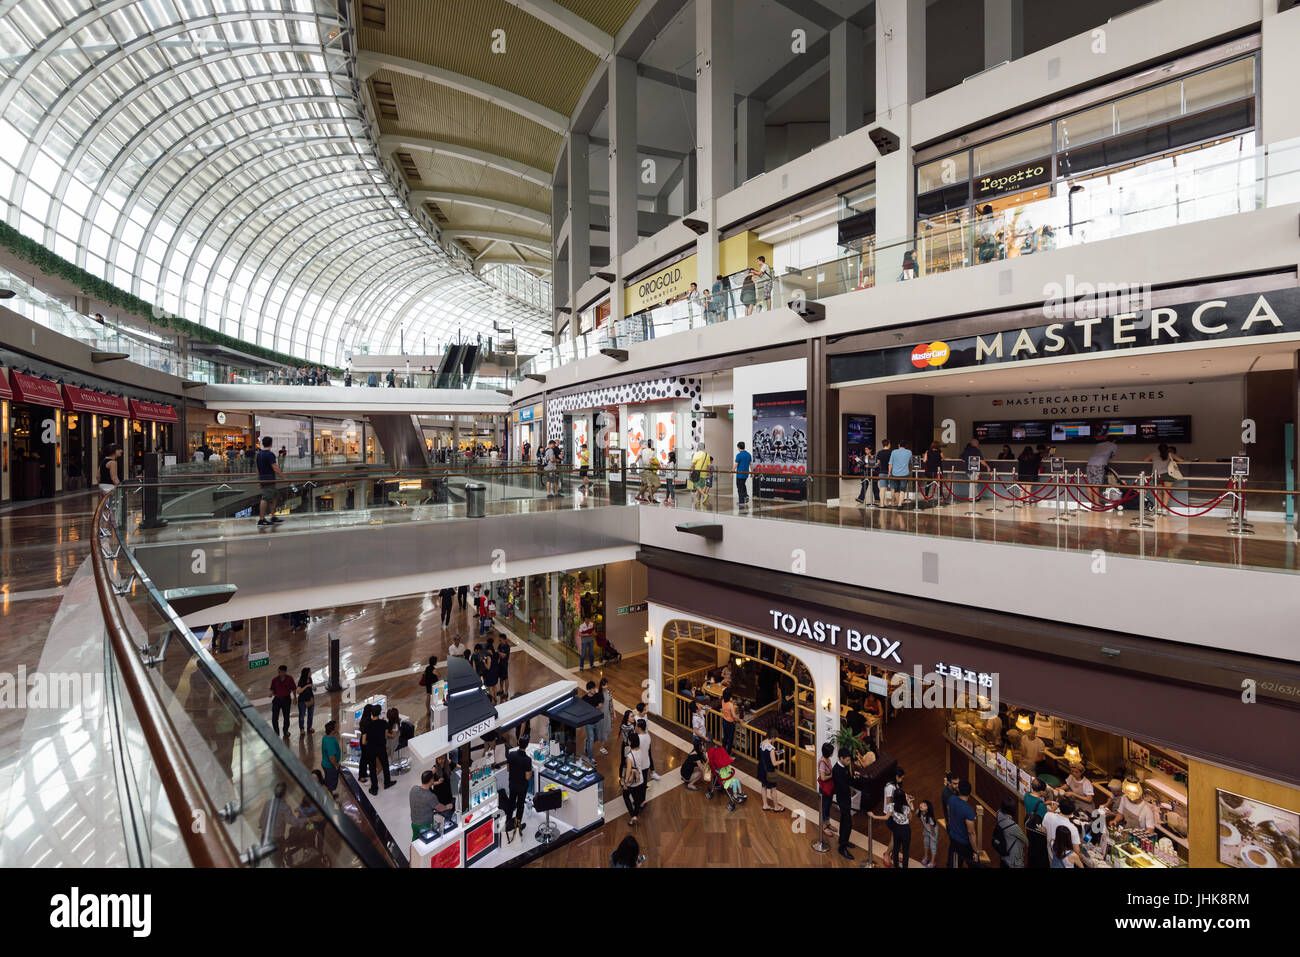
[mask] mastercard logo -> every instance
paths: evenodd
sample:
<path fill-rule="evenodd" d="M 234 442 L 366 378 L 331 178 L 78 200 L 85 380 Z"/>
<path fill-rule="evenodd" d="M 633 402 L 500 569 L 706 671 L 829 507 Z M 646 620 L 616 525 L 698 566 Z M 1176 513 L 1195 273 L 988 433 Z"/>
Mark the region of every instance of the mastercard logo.
<path fill-rule="evenodd" d="M 939 341 L 923 344 L 915 348 L 911 355 L 911 363 L 918 368 L 935 367 L 943 366 L 948 360 L 950 356 L 950 349 L 947 343 Z"/>

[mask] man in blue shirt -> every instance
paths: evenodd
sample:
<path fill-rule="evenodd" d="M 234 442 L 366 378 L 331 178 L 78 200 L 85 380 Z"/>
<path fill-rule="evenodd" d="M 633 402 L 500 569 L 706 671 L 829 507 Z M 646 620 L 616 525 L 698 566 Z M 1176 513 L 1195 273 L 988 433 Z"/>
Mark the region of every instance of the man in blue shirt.
<path fill-rule="evenodd" d="M 961 780 L 958 793 L 949 798 L 945 809 L 949 842 L 948 867 L 971 866 L 973 859 L 973 850 L 975 843 L 975 814 L 970 805 L 971 786 L 969 781 Z"/>
<path fill-rule="evenodd" d="M 743 506 L 748 504 L 749 498 L 747 487 L 747 482 L 752 461 L 752 455 L 746 449 L 744 441 L 737 443 L 738 452 L 735 459 L 737 498 L 738 505 Z"/>
<path fill-rule="evenodd" d="M 273 441 L 270 435 L 262 437 L 262 449 L 257 453 L 256 464 L 261 490 L 258 527 L 281 523 L 281 519 L 272 514 L 268 521 L 268 512 L 272 511 L 273 505 L 277 496 L 276 479 L 283 477 L 275 452 L 271 448 Z"/>
<path fill-rule="evenodd" d="M 889 487 L 889 499 L 885 504 L 901 508 L 906 504 L 907 488 L 906 480 L 909 475 L 912 458 L 909 441 L 900 441 L 891 454 L 889 461 L 890 474 Z"/>

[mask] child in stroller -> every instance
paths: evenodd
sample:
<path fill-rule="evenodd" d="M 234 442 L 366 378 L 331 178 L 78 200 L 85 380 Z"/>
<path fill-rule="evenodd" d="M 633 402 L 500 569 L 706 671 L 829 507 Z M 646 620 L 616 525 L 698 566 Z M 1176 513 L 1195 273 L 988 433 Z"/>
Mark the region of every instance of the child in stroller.
<path fill-rule="evenodd" d="M 599 633 L 596 638 L 597 647 L 601 649 L 602 662 L 621 661 L 621 655 L 608 641 L 603 633 Z"/>
<path fill-rule="evenodd" d="M 712 784 L 705 798 L 711 799 L 716 791 L 726 790 L 728 798 L 728 811 L 734 811 L 737 805 L 747 800 L 747 796 L 743 791 L 732 757 L 718 744 L 707 751 L 707 758 L 712 774 Z"/>

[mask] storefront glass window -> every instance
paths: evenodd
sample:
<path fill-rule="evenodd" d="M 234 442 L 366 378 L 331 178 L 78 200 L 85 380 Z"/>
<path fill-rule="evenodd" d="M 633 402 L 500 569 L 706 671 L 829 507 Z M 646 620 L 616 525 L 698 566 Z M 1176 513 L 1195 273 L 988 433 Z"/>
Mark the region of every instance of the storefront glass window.
<path fill-rule="evenodd" d="M 1102 105 L 1058 120 L 1059 149 L 1066 150 L 1108 138 L 1115 134 L 1115 104 L 1107 103 Z"/>
<path fill-rule="evenodd" d="M 1255 61 L 1253 57 L 1232 62 L 1188 77 L 1182 81 L 1184 110 L 1189 113 L 1252 96 L 1255 92 Z"/>
<path fill-rule="evenodd" d="M 918 178 L 917 187 L 918 195 L 943 189 L 958 183 L 964 183 L 970 177 L 969 152 L 962 152 L 918 167 L 917 174 Z"/>
<path fill-rule="evenodd" d="M 1049 123 L 1001 139 L 972 150 L 974 173 L 976 178 L 1001 171 L 1016 165 L 1050 156 L 1052 149 L 1052 129 Z"/>

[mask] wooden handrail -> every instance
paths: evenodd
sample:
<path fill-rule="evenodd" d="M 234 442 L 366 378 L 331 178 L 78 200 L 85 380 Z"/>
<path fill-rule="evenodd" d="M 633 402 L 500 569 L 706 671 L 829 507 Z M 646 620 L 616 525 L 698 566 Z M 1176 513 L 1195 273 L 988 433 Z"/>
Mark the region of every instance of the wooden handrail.
<path fill-rule="evenodd" d="M 119 671 L 147 743 L 191 861 L 197 867 L 240 867 L 239 854 L 221 819 L 220 813 L 205 788 L 140 658 L 138 650 L 130 639 L 126 622 L 117 602 L 100 542 L 96 536 L 90 551 L 96 586 L 106 630 Z M 111 492 L 102 497 L 96 512 L 96 528 L 106 515 Z M 203 815 L 205 826 L 197 830 L 191 826 L 196 809 Z"/>

